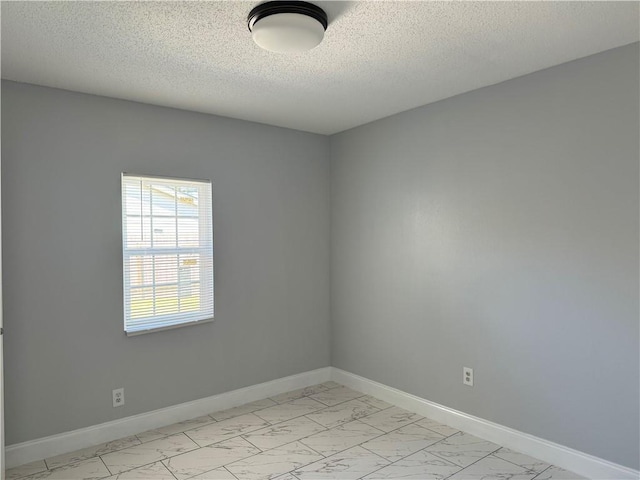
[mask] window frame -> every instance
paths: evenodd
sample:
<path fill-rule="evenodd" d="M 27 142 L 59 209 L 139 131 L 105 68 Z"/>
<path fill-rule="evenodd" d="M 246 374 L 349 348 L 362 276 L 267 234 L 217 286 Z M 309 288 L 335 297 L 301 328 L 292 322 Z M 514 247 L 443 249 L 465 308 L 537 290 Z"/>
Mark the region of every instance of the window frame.
<path fill-rule="evenodd" d="M 123 323 L 124 333 L 128 336 L 133 336 L 213 322 L 215 318 L 215 297 L 214 266 L 213 209 L 212 182 L 208 179 L 195 179 L 183 177 L 173 177 L 125 172 L 121 172 L 121 218 L 123 305 Z M 174 186 L 178 186 L 177 182 L 182 182 L 201 184 L 199 188 L 208 186 L 209 190 L 207 199 L 210 204 L 200 202 L 200 194 L 198 200 L 198 216 L 183 218 L 197 218 L 199 233 L 205 228 L 204 237 L 211 240 L 202 247 L 202 236 L 199 241 L 200 245 L 193 247 L 170 247 L 126 248 L 127 236 L 127 213 L 125 203 L 125 181 L 127 177 L 164 183 L 176 182 Z M 174 282 L 156 282 L 154 278 L 151 284 L 132 287 L 130 276 L 132 267 L 126 268 L 127 261 L 131 265 L 130 258 L 160 255 L 184 255 L 194 254 L 204 255 L 210 259 L 210 268 L 201 268 L 199 274 L 200 299 L 209 296 L 208 290 L 210 287 L 211 309 L 210 314 L 202 309 L 192 313 L 182 314 L 179 322 L 154 327 L 134 329 L 126 320 L 131 320 L 131 297 L 130 292 L 136 289 L 163 286 L 174 286 L 180 289 L 179 268 L 176 272 L 178 279 Z M 176 314 L 146 316 L 145 319 L 160 324 L 173 318 Z M 154 218 L 151 201 L 149 219 Z M 205 213 L 209 213 L 209 218 L 202 218 Z M 176 205 L 176 223 L 180 217 L 177 213 Z M 176 238 L 179 233 L 176 229 Z"/>

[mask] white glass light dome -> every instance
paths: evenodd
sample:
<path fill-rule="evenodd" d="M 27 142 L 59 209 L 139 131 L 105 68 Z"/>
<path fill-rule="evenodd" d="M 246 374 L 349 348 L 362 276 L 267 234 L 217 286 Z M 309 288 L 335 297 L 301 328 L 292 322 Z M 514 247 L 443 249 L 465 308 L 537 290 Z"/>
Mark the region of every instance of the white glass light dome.
<path fill-rule="evenodd" d="M 296 53 L 310 50 L 320 44 L 324 36 L 327 24 L 327 18 L 325 12 L 317 6 L 305 2 L 283 1 L 273 1 L 258 6 L 251 11 L 248 18 L 248 25 L 256 44 L 269 51 L 285 53 Z"/>

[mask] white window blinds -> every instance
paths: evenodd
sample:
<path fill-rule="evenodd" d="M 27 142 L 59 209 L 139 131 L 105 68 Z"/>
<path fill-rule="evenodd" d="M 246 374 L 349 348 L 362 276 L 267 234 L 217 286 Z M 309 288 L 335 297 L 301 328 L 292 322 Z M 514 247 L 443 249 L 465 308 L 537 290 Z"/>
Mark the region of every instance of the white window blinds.
<path fill-rule="evenodd" d="M 137 176 L 122 173 L 122 216 L 124 295 L 124 328 L 128 335 L 169 328 L 213 319 L 214 309 L 212 210 L 211 182 L 204 181 Z"/>

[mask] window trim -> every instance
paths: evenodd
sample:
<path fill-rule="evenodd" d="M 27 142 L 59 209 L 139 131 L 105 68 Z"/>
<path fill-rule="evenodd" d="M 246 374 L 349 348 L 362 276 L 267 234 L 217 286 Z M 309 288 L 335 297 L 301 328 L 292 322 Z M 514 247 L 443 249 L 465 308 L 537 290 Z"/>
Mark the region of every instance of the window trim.
<path fill-rule="evenodd" d="M 199 179 L 184 177 L 176 177 L 144 174 L 128 172 L 122 172 L 120 184 L 121 188 L 120 196 L 121 206 L 121 249 L 123 293 L 123 329 L 127 337 L 142 335 L 150 333 L 208 323 L 212 323 L 215 319 L 215 264 L 213 260 L 214 245 L 213 228 L 213 202 L 212 181 L 208 179 Z M 189 321 L 189 317 L 199 317 L 203 313 L 195 312 L 184 316 L 185 322 L 137 330 L 127 331 L 127 309 L 129 305 L 126 292 L 128 286 L 131 291 L 130 280 L 127 279 L 127 270 L 125 266 L 126 257 L 148 253 L 148 249 L 128 249 L 125 254 L 125 241 L 126 229 L 124 223 L 125 206 L 123 201 L 125 177 L 133 177 L 170 182 L 174 181 L 181 182 L 192 182 L 204 184 L 208 184 L 211 190 L 209 211 L 211 218 L 203 220 L 205 224 L 210 224 L 211 228 L 211 277 L 210 281 L 212 290 L 212 314 L 203 318 Z M 199 247 L 162 247 L 157 249 L 159 255 L 167 254 L 196 253 L 209 251 L 209 246 Z M 197 218 L 201 225 L 203 221 L 200 215 L 191 218 Z M 198 283 L 202 286 L 205 282 L 201 279 Z M 167 315 L 162 317 L 171 317 Z"/>
<path fill-rule="evenodd" d="M 184 327 L 209 323 L 213 323 L 215 319 L 213 317 L 204 319 L 200 320 L 197 320 L 159 327 L 133 331 L 125 331 L 126 337 L 130 337 L 137 336 L 157 332 L 176 329 Z"/>

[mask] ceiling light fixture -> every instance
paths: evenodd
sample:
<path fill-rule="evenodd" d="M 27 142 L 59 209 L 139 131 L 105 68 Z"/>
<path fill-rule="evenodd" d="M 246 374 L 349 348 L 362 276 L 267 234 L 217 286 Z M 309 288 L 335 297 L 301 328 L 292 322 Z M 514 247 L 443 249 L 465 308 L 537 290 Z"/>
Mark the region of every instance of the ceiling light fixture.
<path fill-rule="evenodd" d="M 273 52 L 290 53 L 296 53 L 310 50 L 318 45 L 322 40 L 328 24 L 326 13 L 320 8 L 310 3 L 302 1 L 272 1 L 257 6 L 250 11 L 247 20 L 249 29 L 252 33 L 253 40 L 262 48 Z"/>

